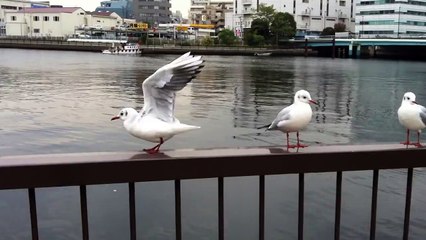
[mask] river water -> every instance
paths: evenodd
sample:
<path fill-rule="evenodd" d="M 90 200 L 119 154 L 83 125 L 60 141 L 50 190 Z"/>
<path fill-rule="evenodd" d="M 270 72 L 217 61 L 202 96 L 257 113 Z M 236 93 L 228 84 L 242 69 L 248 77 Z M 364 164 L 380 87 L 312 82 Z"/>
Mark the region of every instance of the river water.
<path fill-rule="evenodd" d="M 305 88 L 320 104 L 313 107 L 314 113 L 312 122 L 301 134 L 301 140 L 309 145 L 326 144 L 347 144 L 394 143 L 404 140 L 405 133 L 395 115 L 405 91 L 416 92 L 418 102 L 426 105 L 426 70 L 423 62 L 401 61 L 282 57 L 205 56 L 205 67 L 197 78 L 177 95 L 176 115 L 181 122 L 202 126 L 201 129 L 177 136 L 163 145 L 164 149 L 264 146 L 283 146 L 285 139 L 283 133 L 258 131 L 256 127 L 269 123 L 283 106 L 291 104 L 294 92 Z M 143 104 L 141 85 L 144 79 L 177 56 L 165 55 L 136 57 L 103 55 L 98 53 L 0 49 L 0 155 L 117 151 L 136 151 L 153 145 L 126 134 L 120 122 L 111 122 L 110 118 L 123 107 L 141 108 Z M 90 238 L 106 240 L 129 239 L 127 184 L 88 186 Z M 78 187 L 36 189 L 41 239 L 81 239 Z M 136 184 L 138 235 L 141 239 L 174 239 L 174 203 L 173 182 L 164 182 L 140 183 Z M 217 239 L 217 187 L 215 179 L 182 181 L 183 239 Z M 297 175 L 266 176 L 266 239 L 297 239 Z M 230 239 L 257 239 L 257 178 L 253 177 L 225 178 L 225 238 Z M 305 239 L 332 239 L 334 228 L 335 174 L 307 174 L 305 178 Z M 371 198 L 371 172 L 344 172 L 342 203 L 342 239 L 368 239 Z M 402 235 L 405 196 L 406 170 L 381 171 L 379 183 L 377 239 L 400 239 Z M 25 190 L 0 191 L 0 239 L 30 239 L 30 230 L 27 195 Z M 424 169 L 415 169 L 410 234 L 411 239 L 423 239 L 426 234 L 426 179 Z"/>

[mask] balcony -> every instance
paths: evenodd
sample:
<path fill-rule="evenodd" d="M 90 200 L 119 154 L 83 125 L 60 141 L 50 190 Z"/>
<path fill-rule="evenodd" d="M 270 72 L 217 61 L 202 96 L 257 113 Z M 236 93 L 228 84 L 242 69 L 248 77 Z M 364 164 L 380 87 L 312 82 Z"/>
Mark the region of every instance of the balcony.
<path fill-rule="evenodd" d="M 252 4 L 252 0 L 244 0 L 242 1 L 243 5 L 251 5 Z"/>
<path fill-rule="evenodd" d="M 407 240 L 409 235 L 411 203 L 413 180 L 413 168 L 426 167 L 426 148 L 413 148 L 407 149 L 401 145 L 361 145 L 357 146 L 317 146 L 290 152 L 282 148 L 250 148 L 228 149 L 166 151 L 156 155 L 149 155 L 138 152 L 64 154 L 0 157 L 0 189 L 27 189 L 28 194 L 32 239 L 38 240 L 39 234 L 36 199 L 37 188 L 64 186 L 79 186 L 82 235 L 83 240 L 89 240 L 88 207 L 86 186 L 97 184 L 128 183 L 130 239 L 137 240 L 136 229 L 138 219 L 136 217 L 135 182 L 174 180 L 174 192 L 176 239 L 182 240 L 181 187 L 181 179 L 216 178 L 218 186 L 218 240 L 224 240 L 224 178 L 239 176 L 258 176 L 258 185 L 252 190 L 258 192 L 259 208 L 254 210 L 259 213 L 258 219 L 259 239 L 265 239 L 265 176 L 276 174 L 298 174 L 298 202 L 296 207 L 298 212 L 298 239 L 303 239 L 304 227 L 304 211 L 305 175 L 309 173 L 332 172 L 336 173 L 336 186 L 334 207 L 335 212 L 334 233 L 335 239 L 340 239 L 340 227 L 342 196 L 342 176 L 349 171 L 370 170 L 373 174 L 371 186 L 372 197 L 370 206 L 370 239 L 375 239 L 379 174 L 381 169 L 407 169 L 403 232 L 403 239 Z"/>

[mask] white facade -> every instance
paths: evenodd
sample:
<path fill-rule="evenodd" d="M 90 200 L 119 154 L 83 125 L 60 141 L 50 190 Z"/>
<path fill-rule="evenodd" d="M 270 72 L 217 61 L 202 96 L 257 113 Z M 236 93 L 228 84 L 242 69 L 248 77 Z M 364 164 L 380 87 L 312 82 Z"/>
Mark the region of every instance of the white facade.
<path fill-rule="evenodd" d="M 426 36 L 426 0 L 419 0 L 408 3 L 385 3 L 385 1 L 375 1 L 373 5 L 371 1 L 357 0 L 356 19 L 356 26 L 355 31 L 361 38 L 382 37 L 403 37 L 417 35 L 421 35 Z"/>
<path fill-rule="evenodd" d="M 5 11 L 6 35 L 9 36 L 46 37 L 67 37 L 81 32 L 81 30 L 93 29 L 100 30 L 112 30 L 122 25 L 123 21 L 116 13 L 104 13 L 103 15 L 99 13 L 87 14 L 82 8 L 76 7 L 65 7 L 61 8 L 24 8 L 18 11 Z"/>
<path fill-rule="evenodd" d="M 42 1 L 36 2 L 20 0 L 0 0 L 0 36 L 6 34 L 6 25 L 5 12 L 16 12 L 23 8 L 29 8 L 33 6 L 49 6 L 49 2 L 47 1 Z"/>
<path fill-rule="evenodd" d="M 234 27 L 237 28 L 242 25 L 245 28 L 250 28 L 253 14 L 256 13 L 257 3 L 261 4 L 272 5 L 277 12 L 288 12 L 294 16 L 298 30 L 307 31 L 320 32 L 327 27 L 334 27 L 335 24 L 340 22 L 345 24 L 348 31 L 355 31 L 355 0 L 234 0 L 234 7 L 236 16 L 235 18 Z"/>

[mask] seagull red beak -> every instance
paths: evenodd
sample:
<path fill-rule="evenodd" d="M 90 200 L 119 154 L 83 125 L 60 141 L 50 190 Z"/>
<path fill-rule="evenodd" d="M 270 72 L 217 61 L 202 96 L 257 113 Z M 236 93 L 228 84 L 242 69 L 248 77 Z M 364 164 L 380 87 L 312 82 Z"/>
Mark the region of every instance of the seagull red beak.
<path fill-rule="evenodd" d="M 111 118 L 111 121 L 115 120 L 120 118 L 120 116 L 115 116 Z"/>
<path fill-rule="evenodd" d="M 313 100 L 309 100 L 309 102 L 313 104 L 318 105 L 318 103 L 317 102 Z"/>
<path fill-rule="evenodd" d="M 413 104 L 419 104 L 415 101 L 412 101 Z"/>

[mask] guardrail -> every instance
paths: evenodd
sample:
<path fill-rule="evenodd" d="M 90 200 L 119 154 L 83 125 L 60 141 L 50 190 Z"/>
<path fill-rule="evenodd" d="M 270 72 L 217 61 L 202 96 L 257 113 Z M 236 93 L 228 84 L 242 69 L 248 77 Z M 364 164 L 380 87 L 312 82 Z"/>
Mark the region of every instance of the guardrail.
<path fill-rule="evenodd" d="M 298 152 L 290 152 L 282 148 L 254 148 L 166 151 L 156 155 L 148 155 L 140 152 L 120 153 L 91 153 L 13 156 L 0 157 L 0 189 L 28 189 L 32 235 L 32 240 L 38 240 L 38 227 L 35 189 L 43 187 L 68 186 L 80 186 L 80 196 L 82 227 L 82 239 L 89 240 L 89 231 L 86 186 L 94 184 L 128 183 L 129 190 L 130 240 L 136 240 L 135 182 L 167 180 L 174 180 L 175 186 L 175 208 L 176 240 L 182 239 L 181 222 L 181 179 L 218 178 L 218 224 L 219 239 L 224 240 L 224 178 L 238 176 L 259 176 L 259 239 L 263 240 L 265 235 L 265 175 L 299 173 L 298 229 L 298 239 L 303 240 L 304 210 L 304 173 L 336 172 L 335 223 L 334 239 L 340 239 L 340 221 L 341 211 L 342 177 L 344 171 L 373 170 L 370 230 L 370 239 L 375 239 L 378 183 L 380 169 L 408 168 L 407 181 L 404 226 L 402 239 L 407 240 L 409 234 L 413 168 L 420 167 L 426 167 L 426 148 L 413 148 L 407 149 L 401 145 L 356 145 L 354 146 L 315 146 L 303 149 Z"/>

